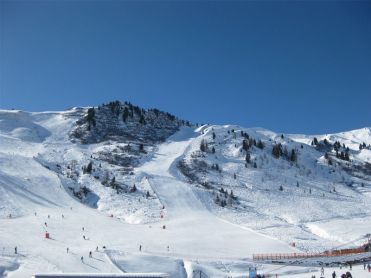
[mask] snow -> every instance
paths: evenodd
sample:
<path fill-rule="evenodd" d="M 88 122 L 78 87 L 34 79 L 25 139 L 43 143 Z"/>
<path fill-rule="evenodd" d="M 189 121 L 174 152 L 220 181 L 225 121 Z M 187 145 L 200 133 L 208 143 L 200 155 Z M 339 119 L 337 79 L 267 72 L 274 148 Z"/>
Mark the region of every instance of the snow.
<path fill-rule="evenodd" d="M 107 173 L 119 173 L 123 168 L 98 159 L 96 154 L 104 150 L 109 152 L 127 143 L 111 141 L 85 145 L 69 140 L 76 120 L 84 113 L 85 109 L 74 109 L 69 111 L 36 113 L 0 110 L 0 277 L 30 277 L 36 273 L 84 273 L 165 272 L 174 277 L 190 277 L 199 270 L 211 277 L 246 277 L 249 267 L 258 267 L 258 273 L 276 273 L 289 277 L 319 276 L 319 267 L 298 265 L 285 267 L 252 262 L 252 255 L 256 253 L 296 253 L 334 247 L 357 239 L 371 231 L 370 182 L 362 176 L 357 179 L 358 184 L 364 182 L 366 186 L 349 187 L 344 182 L 357 180 L 343 172 L 329 174 L 329 169 L 320 158 L 324 156 L 310 146 L 310 136 L 292 135 L 283 139 L 274 132 L 260 128 L 244 130 L 257 139 L 261 139 L 268 146 L 276 140 L 291 148 L 306 144 L 299 158 L 303 166 L 296 166 L 271 158 L 270 149 L 254 150 L 251 154 L 259 168 L 244 165 L 244 156 L 240 149 L 242 139 L 236 135 L 227 134 L 227 130 L 235 129 L 237 134 L 242 128 L 237 126 L 203 126 L 198 128 L 184 127 L 161 144 L 148 147 L 147 154 L 141 156 L 140 162 L 131 175 L 115 174 L 116 180 L 129 186 L 136 185 L 137 192 L 117 194 L 114 189 L 101 185 L 101 178 Z M 183 160 L 192 163 L 191 156 L 198 152 L 201 139 L 210 140 L 213 131 L 217 136 L 215 155 L 208 154 L 203 158 L 209 164 L 218 163 L 223 172 L 197 173 L 200 177 L 231 190 L 238 196 L 239 204 L 222 208 L 214 203 L 215 192 L 190 182 L 178 169 L 178 163 Z M 370 161 L 370 150 L 357 150 L 360 143 L 370 144 L 370 129 L 361 130 L 317 137 L 333 141 L 342 140 L 354 151 L 353 157 L 359 162 Z M 84 185 L 91 190 L 84 203 L 74 197 L 69 188 L 77 189 Z M 81 169 L 90 159 L 95 164 L 91 175 L 81 173 Z M 354 277 L 366 277 L 362 266 L 353 266 Z M 279 192 L 277 184 L 283 184 L 285 194 Z M 297 249 L 289 245 L 293 241 L 297 242 Z M 328 267 L 326 273 L 332 272 L 335 268 Z M 334 186 L 337 193 L 328 193 Z M 50 239 L 45 238 L 46 231 L 51 235 Z M 16 246 L 19 254 L 13 254 Z"/>

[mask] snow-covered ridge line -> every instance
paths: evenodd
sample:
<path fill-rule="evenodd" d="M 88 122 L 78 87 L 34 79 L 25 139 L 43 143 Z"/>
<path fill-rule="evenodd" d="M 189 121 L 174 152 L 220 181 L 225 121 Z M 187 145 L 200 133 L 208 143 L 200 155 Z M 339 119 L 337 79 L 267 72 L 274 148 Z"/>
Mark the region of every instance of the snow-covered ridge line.
<path fill-rule="evenodd" d="M 234 125 L 206 125 L 197 127 L 164 112 L 153 110 L 144 112 L 138 107 L 114 102 L 103 107 L 80 108 L 59 112 L 44 112 L 0 111 L 0 263 L 0 276 L 21 277 L 33 274 L 42 268 L 49 272 L 119 272 L 105 256 L 103 246 L 116 250 L 120 267 L 129 271 L 137 271 L 144 266 L 150 271 L 171 273 L 177 277 L 185 277 L 194 270 L 201 270 L 213 277 L 224 277 L 229 271 L 241 276 L 254 264 L 251 260 L 252 254 L 259 253 L 319 251 L 328 250 L 347 243 L 356 245 L 365 243 L 353 240 L 371 231 L 371 177 L 370 173 L 371 151 L 368 147 L 371 137 L 369 128 L 321 136 L 287 135 L 260 128 L 245 128 Z M 301 277 L 302 269 L 289 277 Z M 45 229 L 49 232 L 52 240 L 45 239 Z M 18 246 L 18 254 L 14 254 L 14 246 Z M 317 143 L 312 145 L 315 136 Z"/>

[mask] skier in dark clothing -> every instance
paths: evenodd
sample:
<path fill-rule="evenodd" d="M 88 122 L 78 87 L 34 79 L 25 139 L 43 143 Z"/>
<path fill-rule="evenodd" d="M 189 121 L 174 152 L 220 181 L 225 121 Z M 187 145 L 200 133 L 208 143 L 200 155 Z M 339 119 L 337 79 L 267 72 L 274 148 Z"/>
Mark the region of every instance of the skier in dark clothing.
<path fill-rule="evenodd" d="M 332 278 L 336 278 L 336 273 L 335 270 L 332 274 Z"/>
<path fill-rule="evenodd" d="M 89 257 L 92 258 L 92 251 L 89 252 Z"/>
<path fill-rule="evenodd" d="M 15 254 L 17 254 L 17 247 L 15 247 L 15 248 L 14 251 L 15 249 Z"/>
<path fill-rule="evenodd" d="M 81 262 L 83 262 L 83 258 L 84 259 L 82 255 L 81 257 Z"/>

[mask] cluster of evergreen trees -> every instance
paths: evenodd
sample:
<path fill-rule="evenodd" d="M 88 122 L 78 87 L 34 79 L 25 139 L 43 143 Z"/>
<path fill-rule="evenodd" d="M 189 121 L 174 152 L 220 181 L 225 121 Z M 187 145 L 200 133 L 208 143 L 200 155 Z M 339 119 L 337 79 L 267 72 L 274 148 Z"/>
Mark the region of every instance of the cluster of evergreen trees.
<path fill-rule="evenodd" d="M 222 188 L 221 187 L 215 199 L 215 203 L 223 207 L 227 206 L 227 204 L 230 205 L 232 205 L 235 200 L 237 200 L 237 198 L 234 194 L 232 190 L 228 194 L 228 190 L 225 190 Z"/>
<path fill-rule="evenodd" d="M 336 141 L 333 145 L 333 147 L 336 153 L 336 157 L 343 160 L 350 161 L 349 151 L 350 152 L 349 147 L 346 147 L 344 143 L 343 144 L 342 146 L 339 141 Z M 341 150 L 342 149 L 344 150 Z"/>
<path fill-rule="evenodd" d="M 90 189 L 85 186 L 83 186 L 77 191 L 73 190 L 75 189 L 69 188 L 72 189 L 72 192 L 75 197 L 82 201 L 91 191 Z"/>
<path fill-rule="evenodd" d="M 371 145 L 370 144 L 368 145 L 367 146 L 365 142 L 363 142 L 363 143 L 359 145 L 359 150 L 366 149 L 371 150 Z"/>
<path fill-rule="evenodd" d="M 175 121 L 177 118 L 173 115 L 167 112 L 164 112 L 157 109 L 148 109 L 148 112 L 144 109 L 134 105 L 126 101 L 123 103 L 117 100 L 98 106 L 98 111 L 106 107 L 110 109 L 112 113 L 118 117 L 122 114 L 122 120 L 126 123 L 130 117 L 132 120 L 136 114 L 139 118 L 139 122 L 143 125 L 147 124 L 145 115 L 149 112 L 153 112 L 157 118 L 160 114 L 164 114 L 170 121 Z M 95 127 L 95 122 L 94 118 L 95 114 L 94 108 L 89 108 L 88 113 L 87 119 L 90 125 L 91 122 Z M 183 119 L 182 124 L 190 126 L 192 124 L 188 121 L 184 121 Z"/>
<path fill-rule="evenodd" d="M 253 146 L 255 146 L 259 148 L 260 149 L 264 149 L 265 145 L 264 144 L 261 140 L 256 141 L 254 138 L 250 138 L 246 139 L 243 139 L 242 144 L 242 149 L 246 151 L 247 151 Z"/>
<path fill-rule="evenodd" d="M 311 145 L 314 146 L 318 145 L 318 140 L 315 136 L 311 142 Z"/>
<path fill-rule="evenodd" d="M 87 166 L 83 166 L 82 168 L 83 172 L 83 174 L 91 174 L 91 173 L 93 169 L 93 163 L 94 162 L 90 161 Z"/>
<path fill-rule="evenodd" d="M 281 143 L 276 143 L 278 144 L 274 144 L 272 148 L 272 154 L 275 158 L 279 159 L 277 158 L 283 157 L 290 161 L 295 162 L 297 161 L 297 151 L 294 149 L 293 149 L 289 152 L 286 146 L 283 147 Z"/>

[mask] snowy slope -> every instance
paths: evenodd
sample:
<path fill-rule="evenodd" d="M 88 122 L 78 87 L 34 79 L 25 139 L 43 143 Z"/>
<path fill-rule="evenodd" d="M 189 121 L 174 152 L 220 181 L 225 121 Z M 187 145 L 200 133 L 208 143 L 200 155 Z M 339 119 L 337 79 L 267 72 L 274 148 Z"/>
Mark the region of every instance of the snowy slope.
<path fill-rule="evenodd" d="M 352 142 L 351 161 L 344 161 L 336 158 L 329 152 L 334 165 L 329 165 L 324 157 L 325 152 L 311 145 L 311 137 L 284 135 L 258 128 L 247 129 L 236 126 L 210 126 L 205 128 L 202 135 L 196 139 L 178 166 L 186 177 L 203 195 L 208 194 L 210 209 L 223 218 L 241 224 L 290 243 L 294 243 L 305 251 L 321 251 L 332 248 L 360 237 L 370 231 L 370 207 L 371 176 L 361 168 L 367 166 L 367 159 L 359 159 L 359 155 L 369 150 L 357 150 L 360 142 L 370 142 L 369 129 L 344 133 L 339 136 L 335 135 L 327 136 L 329 143 L 339 141 L 343 144 L 342 138 L 353 138 L 344 141 L 344 144 Z M 347 219 L 354 225 L 345 233 L 338 228 L 341 221 Z M 281 144 L 284 153 L 278 158 L 272 155 L 273 145 Z M 259 148 L 259 144 L 252 143 L 246 152 L 243 148 L 243 140 L 247 139 L 256 142 L 262 141 L 263 147 Z M 297 157 L 296 161 L 290 161 L 291 151 L 295 151 Z M 199 150 L 203 142 L 209 144 L 206 151 Z M 336 225 L 331 231 L 327 231 L 327 226 Z M 249 153 L 250 161 L 246 163 L 246 153 Z M 235 200 L 229 196 L 232 189 Z M 319 141 L 326 137 L 317 136 Z M 220 200 L 225 200 L 224 205 Z M 353 232 L 348 231 L 353 228 Z"/>
<path fill-rule="evenodd" d="M 225 277 L 230 274 L 243 275 L 253 263 L 251 259 L 253 253 L 320 251 L 353 241 L 371 230 L 371 178 L 362 168 L 370 159 L 370 149 L 359 150 L 359 144 L 370 144 L 370 129 L 361 130 L 317 137 L 319 141 L 326 139 L 332 143 L 339 141 L 350 147 L 353 164 L 334 159 L 335 165 L 327 165 L 323 152 L 310 145 L 312 136 L 279 134 L 263 129 L 247 129 L 236 126 L 204 126 L 200 127 L 178 126 L 179 131 L 172 135 L 178 124 L 169 123 L 167 113 L 162 119 L 168 128 L 166 134 L 158 132 L 158 138 L 167 137 L 165 142 L 149 139 L 150 131 L 156 126 L 148 126 L 157 112 L 145 113 L 146 125 L 138 125 L 139 116 L 126 123 L 116 122 L 121 128 L 132 127 L 132 132 L 141 129 L 137 137 L 122 133 L 118 139 L 111 133 L 104 133 L 105 114 L 99 114 L 99 136 L 93 133 L 93 127 L 86 133 L 88 122 L 79 123 L 86 115 L 88 109 L 76 108 L 68 111 L 35 113 L 0 110 L 0 277 L 28 277 L 37 272 L 99 272 L 142 271 L 169 272 L 174 277 L 192 277 L 193 271 L 201 270 L 213 277 Z M 298 150 L 297 162 L 272 157 L 272 146 L 278 142 L 288 148 Z M 277 270 L 268 265 L 258 265 L 259 270 L 285 273 L 291 277 L 303 277 L 314 268 L 299 267 Z M 263 150 L 253 145 L 249 150 L 251 161 L 245 164 L 246 151 L 242 149 L 242 131 L 265 144 Z M 94 143 L 81 142 L 70 136 L 79 128 L 79 135 Z M 218 195 L 222 200 L 226 194 L 220 192 L 221 186 L 227 193 L 225 207 L 215 201 Z M 208 151 L 200 152 L 201 140 L 208 141 Z M 85 170 L 90 161 L 92 165 L 91 173 Z M 50 233 L 51 239 L 44 239 L 45 231 Z M 88 252 L 93 251 L 93 257 L 89 259 Z M 289 245 L 296 242 L 297 249 Z M 235 199 L 229 196 L 232 189 Z M 15 245 L 19 254 L 14 254 Z M 186 172 L 180 165 L 186 165 Z"/>

